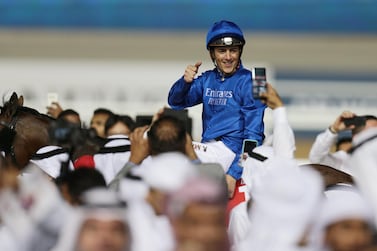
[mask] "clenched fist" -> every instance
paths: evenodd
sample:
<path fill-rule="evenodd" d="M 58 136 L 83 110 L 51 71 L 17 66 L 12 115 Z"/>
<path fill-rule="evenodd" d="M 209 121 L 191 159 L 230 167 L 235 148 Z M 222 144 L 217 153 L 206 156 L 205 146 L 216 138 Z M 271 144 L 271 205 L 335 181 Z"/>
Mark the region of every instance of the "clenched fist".
<path fill-rule="evenodd" d="M 186 68 L 184 75 L 184 81 L 187 83 L 192 83 L 194 79 L 194 78 L 198 72 L 198 70 L 202 63 L 203 62 L 199 61 L 194 65 L 188 65 Z"/>

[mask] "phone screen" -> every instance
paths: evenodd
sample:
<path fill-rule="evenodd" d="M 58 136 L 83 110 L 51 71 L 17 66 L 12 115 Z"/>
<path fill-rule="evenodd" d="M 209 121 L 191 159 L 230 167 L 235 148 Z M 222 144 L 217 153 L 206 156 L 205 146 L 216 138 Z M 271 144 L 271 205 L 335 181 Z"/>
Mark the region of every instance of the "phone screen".
<path fill-rule="evenodd" d="M 58 93 L 52 92 L 51 92 L 47 94 L 47 105 L 50 106 L 51 106 L 53 102 L 58 102 Z"/>
<path fill-rule="evenodd" d="M 267 91 L 266 84 L 266 68 L 258 67 L 254 67 L 256 68 L 252 68 L 252 76 L 253 84 L 252 91 L 252 95 L 254 99 L 260 99 L 260 94 L 265 92 Z"/>
<path fill-rule="evenodd" d="M 266 81 L 266 70 L 265 68 L 255 67 L 257 68 L 253 68 L 253 79 L 256 80 L 262 80 Z"/>

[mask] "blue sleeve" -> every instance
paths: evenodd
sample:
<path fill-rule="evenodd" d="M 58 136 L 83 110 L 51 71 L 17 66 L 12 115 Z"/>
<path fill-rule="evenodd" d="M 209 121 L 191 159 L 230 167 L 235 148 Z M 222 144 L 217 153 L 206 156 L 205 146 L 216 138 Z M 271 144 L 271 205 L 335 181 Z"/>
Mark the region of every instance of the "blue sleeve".
<path fill-rule="evenodd" d="M 168 98 L 168 102 L 169 106 L 173 109 L 178 109 L 176 110 L 182 109 L 193 106 L 202 102 L 202 93 L 201 89 L 200 78 L 195 79 L 191 84 L 187 84 L 184 80 L 182 76 L 179 80 L 177 80 L 171 88 L 169 92 Z"/>
<path fill-rule="evenodd" d="M 264 133 L 264 123 L 263 121 L 266 105 L 259 100 L 254 100 L 251 95 L 250 85 L 247 86 L 243 92 L 247 95 L 243 98 L 245 102 L 240 111 L 243 113 L 245 123 L 244 134 L 244 139 L 252 139 L 257 141 L 259 146 L 262 144 L 265 136 Z"/>
<path fill-rule="evenodd" d="M 237 154 L 229 168 L 226 174 L 227 174 L 231 176 L 236 180 L 240 179 L 242 175 L 243 169 L 239 164 L 240 159 L 240 155 L 238 154 Z"/>

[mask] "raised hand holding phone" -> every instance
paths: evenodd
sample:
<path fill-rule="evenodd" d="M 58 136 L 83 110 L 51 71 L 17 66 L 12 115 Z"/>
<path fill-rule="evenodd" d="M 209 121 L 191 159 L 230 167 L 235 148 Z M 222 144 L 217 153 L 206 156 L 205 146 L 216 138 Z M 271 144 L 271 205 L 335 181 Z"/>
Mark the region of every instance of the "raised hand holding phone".
<path fill-rule="evenodd" d="M 47 93 L 47 106 L 51 106 L 55 103 L 58 103 L 58 93 L 54 92 L 51 92 Z"/>
<path fill-rule="evenodd" d="M 270 108 L 274 110 L 275 109 L 284 105 L 282 100 L 277 92 L 270 83 L 266 83 L 267 92 L 263 92 L 260 94 L 261 102 L 265 104 Z"/>
<path fill-rule="evenodd" d="M 47 114 L 53 117 L 53 118 L 57 118 L 59 114 L 63 111 L 62 107 L 59 105 L 58 100 L 58 93 L 52 92 L 51 92 L 47 94 Z"/>
<path fill-rule="evenodd" d="M 354 128 L 354 125 L 350 124 L 346 125 L 344 121 L 346 121 L 355 117 L 357 115 L 350 111 L 343 111 L 336 119 L 331 125 L 329 128 L 332 133 L 337 133 L 341 131 Z"/>

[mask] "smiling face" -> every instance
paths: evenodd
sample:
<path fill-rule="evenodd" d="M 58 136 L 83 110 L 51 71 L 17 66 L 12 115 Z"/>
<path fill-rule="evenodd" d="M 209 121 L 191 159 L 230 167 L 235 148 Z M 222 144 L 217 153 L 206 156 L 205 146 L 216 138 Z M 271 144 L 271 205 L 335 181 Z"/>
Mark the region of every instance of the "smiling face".
<path fill-rule="evenodd" d="M 214 48 L 211 52 L 211 56 L 213 60 L 214 60 L 217 67 L 225 76 L 229 76 L 233 74 L 237 69 L 239 65 L 240 59 L 241 50 L 239 46 L 223 46 L 219 47 L 214 47 Z"/>

